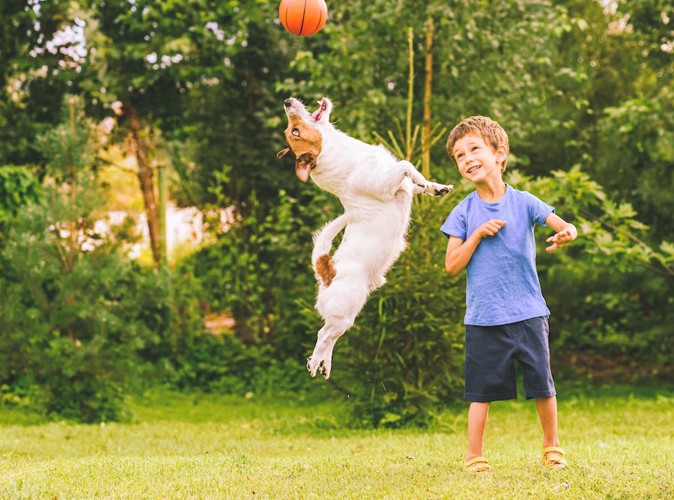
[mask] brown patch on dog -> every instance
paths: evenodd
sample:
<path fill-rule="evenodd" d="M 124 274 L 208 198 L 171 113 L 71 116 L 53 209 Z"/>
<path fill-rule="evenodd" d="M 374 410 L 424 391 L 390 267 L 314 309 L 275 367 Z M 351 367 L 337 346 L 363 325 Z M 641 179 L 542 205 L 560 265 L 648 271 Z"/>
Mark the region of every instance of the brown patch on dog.
<path fill-rule="evenodd" d="M 316 265 L 316 269 L 317 273 L 323 282 L 326 287 L 329 286 L 336 275 L 336 273 L 333 262 L 329 254 L 324 254 L 317 259 Z"/>

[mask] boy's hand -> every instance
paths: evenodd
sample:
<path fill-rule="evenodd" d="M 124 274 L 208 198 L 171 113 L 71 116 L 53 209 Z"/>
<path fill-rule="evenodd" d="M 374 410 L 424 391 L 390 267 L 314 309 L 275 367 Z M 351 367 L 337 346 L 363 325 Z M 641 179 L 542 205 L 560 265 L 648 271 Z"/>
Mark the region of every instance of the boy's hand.
<path fill-rule="evenodd" d="M 560 248 L 566 244 L 576 239 L 577 235 L 577 231 L 574 225 L 569 224 L 566 228 L 554 235 L 548 238 L 545 242 L 552 243 L 552 245 L 546 248 L 546 252 L 552 252 Z"/>
<path fill-rule="evenodd" d="M 486 237 L 493 236 L 506 224 L 506 221 L 501 220 L 497 219 L 491 219 L 477 228 L 476 231 L 482 239 Z"/>

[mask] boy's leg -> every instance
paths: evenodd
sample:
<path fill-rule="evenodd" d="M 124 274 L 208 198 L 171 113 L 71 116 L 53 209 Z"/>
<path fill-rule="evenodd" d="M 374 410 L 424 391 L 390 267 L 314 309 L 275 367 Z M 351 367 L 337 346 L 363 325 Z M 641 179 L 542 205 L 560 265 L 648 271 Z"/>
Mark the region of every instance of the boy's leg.
<path fill-rule="evenodd" d="M 543 463 L 546 468 L 551 469 L 562 469 L 567 467 L 567 463 L 564 457 L 565 453 L 560 447 L 557 431 L 557 409 L 556 396 L 548 398 L 540 398 L 536 399 L 536 404 L 544 434 L 543 455 Z"/>
<path fill-rule="evenodd" d="M 556 446 L 560 445 L 558 437 L 557 420 L 557 406 L 556 397 L 547 398 L 536 398 L 536 405 L 538 413 L 543 430 L 544 438 L 543 447 Z"/>
<path fill-rule="evenodd" d="M 472 402 L 469 407 L 468 420 L 468 449 L 466 457 L 466 461 L 470 460 L 473 458 L 482 456 L 483 451 L 482 449 L 488 416 L 488 412 L 490 403 Z"/>

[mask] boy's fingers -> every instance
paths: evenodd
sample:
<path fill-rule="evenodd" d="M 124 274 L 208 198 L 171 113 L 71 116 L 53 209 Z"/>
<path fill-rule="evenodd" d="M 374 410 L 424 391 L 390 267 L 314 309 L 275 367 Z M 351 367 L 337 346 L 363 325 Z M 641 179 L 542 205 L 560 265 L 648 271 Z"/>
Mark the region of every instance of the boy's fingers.
<path fill-rule="evenodd" d="M 484 223 L 481 228 L 479 228 L 480 233 L 486 236 L 495 236 L 506 223 L 506 222 L 501 220 L 495 219 L 491 219 Z"/>
<path fill-rule="evenodd" d="M 546 242 L 551 242 L 568 241 L 570 238 L 570 234 L 566 231 L 562 231 L 546 239 Z"/>
<path fill-rule="evenodd" d="M 552 252 L 560 248 L 568 243 L 573 240 L 574 237 L 570 229 L 566 229 L 559 232 L 554 235 L 547 238 L 545 242 L 552 243 L 552 245 L 546 248 L 546 252 Z"/>

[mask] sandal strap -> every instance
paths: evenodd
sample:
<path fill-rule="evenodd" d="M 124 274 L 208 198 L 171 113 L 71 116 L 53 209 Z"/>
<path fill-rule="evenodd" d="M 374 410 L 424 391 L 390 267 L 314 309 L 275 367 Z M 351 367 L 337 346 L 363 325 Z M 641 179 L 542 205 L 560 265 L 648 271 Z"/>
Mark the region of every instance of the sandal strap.
<path fill-rule="evenodd" d="M 469 467 L 476 464 L 481 463 L 483 463 L 488 464 L 488 463 L 487 459 L 481 456 L 477 456 L 479 457 L 474 457 L 474 458 L 464 462 L 464 467 Z"/>
<path fill-rule="evenodd" d="M 543 449 L 543 463 L 546 468 L 553 469 L 564 468 L 568 465 L 564 457 L 565 453 L 564 453 L 563 449 L 557 446 L 551 446 Z"/>
<path fill-rule="evenodd" d="M 462 468 L 464 472 L 473 472 L 478 473 L 486 471 L 491 470 L 491 469 L 486 458 L 479 456 L 469 460 L 465 461 Z"/>
<path fill-rule="evenodd" d="M 550 446 L 543 449 L 543 456 L 545 456 L 550 453 L 553 452 L 558 454 L 562 456 L 562 457 L 566 456 L 564 451 L 561 447 L 555 446 Z"/>

